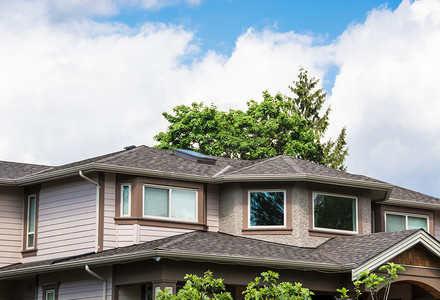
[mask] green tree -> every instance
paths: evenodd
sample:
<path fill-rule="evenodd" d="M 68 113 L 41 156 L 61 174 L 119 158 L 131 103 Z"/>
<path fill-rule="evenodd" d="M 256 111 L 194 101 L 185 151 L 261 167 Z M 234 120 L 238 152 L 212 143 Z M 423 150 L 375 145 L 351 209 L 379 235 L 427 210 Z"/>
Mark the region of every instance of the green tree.
<path fill-rule="evenodd" d="M 193 103 L 189 106 L 180 105 L 173 108 L 174 115 L 164 112 L 163 115 L 170 124 L 166 132 L 161 132 L 153 138 L 160 143 L 155 147 L 165 149 L 179 148 L 193 150 L 209 155 L 252 160 L 284 154 L 300 158 L 334 168 L 345 169 L 343 163 L 348 152 L 345 140 L 345 127 L 335 142 L 331 141 L 321 142 L 329 124 L 328 118 L 330 107 L 321 117 L 319 113 L 323 106 L 326 96 L 322 89 L 316 89 L 319 80 L 308 79 L 306 70 L 301 69 L 297 81 L 290 89 L 297 96 L 293 98 L 278 93 L 274 97 L 266 91 L 263 92 L 263 100 L 259 102 L 252 100 L 247 103 L 247 108 L 246 112 L 239 110 L 219 111 L 215 105 L 206 106 L 202 103 Z"/>

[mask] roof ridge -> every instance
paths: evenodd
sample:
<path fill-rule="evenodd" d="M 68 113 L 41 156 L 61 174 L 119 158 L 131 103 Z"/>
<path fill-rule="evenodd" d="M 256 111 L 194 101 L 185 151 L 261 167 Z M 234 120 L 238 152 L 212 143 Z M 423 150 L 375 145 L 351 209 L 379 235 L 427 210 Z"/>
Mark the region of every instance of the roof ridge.
<path fill-rule="evenodd" d="M 296 166 L 296 165 L 294 166 L 292 162 L 292 159 L 297 159 L 291 156 L 285 155 L 281 155 L 282 158 L 294 172 L 299 173 L 304 173 L 304 170 L 300 167 Z M 289 159 L 286 158 L 289 157 Z"/>
<path fill-rule="evenodd" d="M 228 172 L 228 174 L 233 174 L 237 172 L 245 170 L 249 168 L 254 167 L 267 162 L 273 160 L 282 156 L 283 155 L 277 155 L 277 156 L 266 158 L 264 158 L 257 160 L 254 161 L 255 163 L 248 165 L 238 169 L 231 172 Z"/>

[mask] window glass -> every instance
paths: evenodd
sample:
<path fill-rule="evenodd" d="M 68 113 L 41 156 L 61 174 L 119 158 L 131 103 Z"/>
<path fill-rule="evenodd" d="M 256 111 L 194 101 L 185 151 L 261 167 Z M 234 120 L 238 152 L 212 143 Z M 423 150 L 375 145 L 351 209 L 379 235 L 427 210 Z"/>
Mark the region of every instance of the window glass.
<path fill-rule="evenodd" d="M 53 290 L 46 290 L 46 295 L 45 300 L 55 300 L 55 291 Z"/>
<path fill-rule="evenodd" d="M 284 220 L 285 192 L 281 191 L 257 191 L 249 193 L 249 198 L 250 226 L 281 226 L 285 225 Z"/>
<path fill-rule="evenodd" d="M 129 209 L 130 201 L 130 185 L 123 185 L 122 188 L 122 208 L 121 215 L 124 216 L 128 216 L 130 213 Z"/>
<path fill-rule="evenodd" d="M 406 219 L 404 215 L 400 215 L 388 214 L 386 216 L 386 230 L 387 232 L 403 230 L 405 229 L 405 225 Z"/>
<path fill-rule="evenodd" d="M 314 193 L 314 227 L 318 228 L 339 230 L 357 232 L 357 218 L 356 214 L 357 206 L 357 202 L 356 198 L 352 198 L 339 196 Z"/>
<path fill-rule="evenodd" d="M 174 218 L 190 220 L 196 220 L 196 192 L 187 190 L 181 190 L 171 189 L 171 217 Z"/>
<path fill-rule="evenodd" d="M 195 221 L 197 218 L 197 192 L 194 190 L 179 189 L 155 188 L 146 186 L 144 189 L 144 216 L 168 217 L 173 219 L 190 220 Z"/>
<path fill-rule="evenodd" d="M 408 229 L 413 229 L 422 228 L 426 231 L 428 231 L 427 218 L 422 217 L 408 216 Z"/>
<path fill-rule="evenodd" d="M 168 189 L 153 188 L 149 187 L 145 187 L 144 196 L 144 215 L 164 217 L 168 217 L 169 205 L 168 196 L 169 198 L 169 193 Z"/>

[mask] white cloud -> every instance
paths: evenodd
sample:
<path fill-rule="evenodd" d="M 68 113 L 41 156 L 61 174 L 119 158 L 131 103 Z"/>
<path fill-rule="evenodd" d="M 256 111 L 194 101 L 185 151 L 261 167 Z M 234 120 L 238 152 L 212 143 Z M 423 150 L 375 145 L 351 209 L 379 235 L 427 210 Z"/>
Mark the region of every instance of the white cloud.
<path fill-rule="evenodd" d="M 292 32 L 278 33 L 268 30 L 260 32 L 250 29 L 237 39 L 235 49 L 229 57 L 214 52 L 200 53 L 194 41 L 193 33 L 180 27 L 158 24 L 145 24 L 142 28 L 133 29 L 120 24 L 99 23 L 84 19 L 73 19 L 62 24 L 53 22 L 53 11 L 48 10 L 48 2 L 32 1 L 0 2 L 0 127 L 0 159 L 58 164 L 118 150 L 129 144 L 153 144 L 152 137 L 168 125 L 160 114 L 179 104 L 195 101 L 213 102 L 222 109 L 244 108 L 249 99 L 260 100 L 262 90 L 287 92 L 287 86 L 295 79 L 300 66 L 305 67 L 313 77 L 323 78 L 333 63 L 340 68 L 332 93 L 331 135 L 335 136 L 342 126 L 347 125 L 350 149 L 349 170 L 413 188 L 438 194 L 440 190 L 439 157 L 440 145 L 438 116 L 440 112 L 439 58 L 440 48 L 440 1 L 425 0 L 402 4 L 395 12 L 383 8 L 371 12 L 365 23 L 353 25 L 335 42 L 326 46 L 317 46 L 313 37 Z M 109 14 L 120 5 L 139 5 L 138 0 L 121 0 L 99 8 L 88 7 L 91 14 Z M 71 2 L 70 13 L 83 4 L 80 0 Z M 192 57 L 199 57 L 192 64 L 182 64 Z"/>

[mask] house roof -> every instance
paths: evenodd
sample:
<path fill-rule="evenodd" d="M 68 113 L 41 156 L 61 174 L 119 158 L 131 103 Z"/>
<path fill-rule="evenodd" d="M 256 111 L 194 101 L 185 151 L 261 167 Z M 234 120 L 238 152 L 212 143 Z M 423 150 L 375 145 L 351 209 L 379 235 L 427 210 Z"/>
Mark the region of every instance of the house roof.
<path fill-rule="evenodd" d="M 14 179 L 29 175 L 38 173 L 51 168 L 50 166 L 33 164 L 21 163 L 5 161 L 0 161 L 0 180 L 6 181 L 10 181 L 12 185 Z"/>
<path fill-rule="evenodd" d="M 81 267 L 87 265 L 96 266 L 106 264 L 118 264 L 157 257 L 180 260 L 199 261 L 207 261 L 217 263 L 294 269 L 339 272 L 352 272 L 352 276 L 368 268 L 372 270 L 404 251 L 418 243 L 422 244 L 435 254 L 440 257 L 440 242 L 421 229 L 355 236 L 336 237 L 315 248 L 305 248 L 215 232 L 207 232 L 197 231 L 134 245 L 104 251 L 97 253 L 59 259 L 34 262 L 22 264 L 20 263 L 0 268 L 0 279 Z"/>
<path fill-rule="evenodd" d="M 421 193 L 411 190 L 398 186 L 394 186 L 391 194 L 388 200 L 387 199 L 384 203 L 409 207 L 414 207 L 432 209 L 440 209 L 440 199 L 435 197 L 434 197 Z"/>

